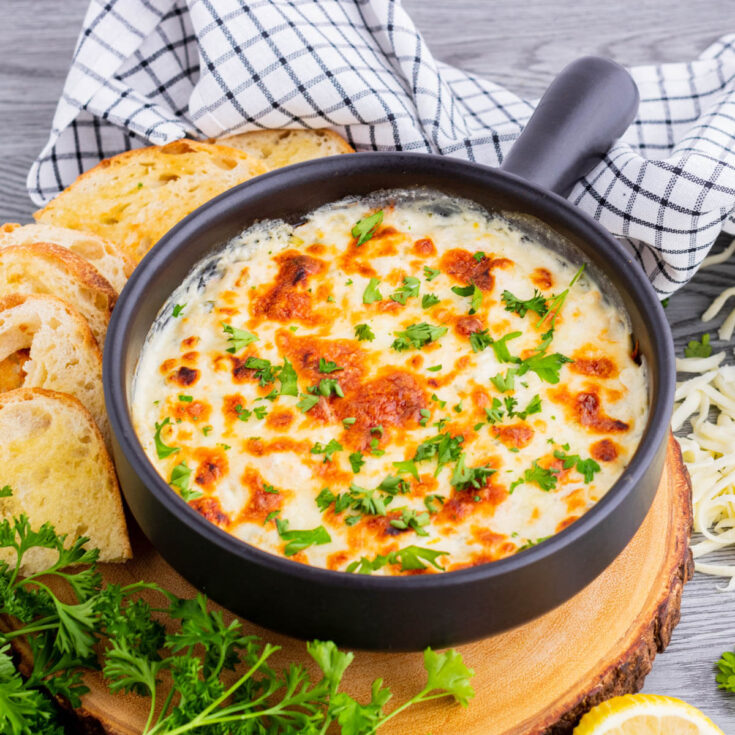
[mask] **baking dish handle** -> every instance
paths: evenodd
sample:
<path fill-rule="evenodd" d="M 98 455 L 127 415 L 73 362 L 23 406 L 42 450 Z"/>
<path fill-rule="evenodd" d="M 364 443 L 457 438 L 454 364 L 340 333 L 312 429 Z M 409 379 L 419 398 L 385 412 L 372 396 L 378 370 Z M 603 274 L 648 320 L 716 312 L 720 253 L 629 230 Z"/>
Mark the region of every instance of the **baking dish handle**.
<path fill-rule="evenodd" d="M 614 61 L 602 57 L 588 56 L 576 60 L 563 69 L 546 91 L 520 136 L 503 162 L 501 168 L 563 196 L 567 195 L 577 181 L 590 172 L 632 122 L 638 108 L 639 94 L 635 82 L 627 71 Z"/>

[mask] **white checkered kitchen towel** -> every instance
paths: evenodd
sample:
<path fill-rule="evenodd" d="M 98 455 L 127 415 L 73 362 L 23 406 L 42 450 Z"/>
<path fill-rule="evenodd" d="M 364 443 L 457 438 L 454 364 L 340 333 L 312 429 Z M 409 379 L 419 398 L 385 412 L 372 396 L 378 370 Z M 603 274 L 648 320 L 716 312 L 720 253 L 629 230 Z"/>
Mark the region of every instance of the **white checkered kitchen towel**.
<path fill-rule="evenodd" d="M 328 127 L 340 132 L 358 149 L 432 151 L 498 166 L 532 112 L 533 104 L 498 85 L 436 61 L 398 0 L 91 0 L 48 143 L 29 172 L 27 184 L 33 202 L 43 204 L 100 159 L 140 145 L 164 143 L 185 136 L 214 137 L 261 128 Z M 735 33 L 714 44 L 694 62 L 632 68 L 642 99 L 638 118 L 605 159 L 573 191 L 569 198 L 632 247 L 661 297 L 675 291 L 689 280 L 721 231 L 735 232 Z"/>

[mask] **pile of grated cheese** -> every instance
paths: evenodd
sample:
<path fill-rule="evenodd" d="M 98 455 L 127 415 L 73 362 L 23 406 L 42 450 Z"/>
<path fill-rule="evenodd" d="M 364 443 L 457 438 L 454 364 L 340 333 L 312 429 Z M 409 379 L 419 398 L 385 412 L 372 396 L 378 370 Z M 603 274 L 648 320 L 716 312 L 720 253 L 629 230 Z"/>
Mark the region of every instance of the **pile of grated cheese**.
<path fill-rule="evenodd" d="M 696 571 L 729 578 L 729 583 L 719 588 L 724 591 L 735 591 L 735 563 L 707 563 L 701 559 L 709 554 L 735 545 L 735 365 L 721 365 L 727 356 L 724 351 L 707 357 L 691 357 L 676 360 L 677 372 L 696 375 L 677 384 L 672 424 L 673 431 L 680 430 L 689 419 L 692 431 L 685 437 L 679 437 L 684 460 L 692 478 L 694 517 L 694 530 L 702 535 L 703 539 L 692 545 Z M 709 321 L 716 316 L 730 297 L 735 295 L 735 288 L 728 288 L 717 297 L 702 316 L 702 321 Z M 735 329 L 735 308 L 725 320 L 718 333 L 721 340 L 730 340 Z M 735 240 L 730 246 L 720 253 L 704 260 L 702 268 L 722 263 L 735 252 Z"/>

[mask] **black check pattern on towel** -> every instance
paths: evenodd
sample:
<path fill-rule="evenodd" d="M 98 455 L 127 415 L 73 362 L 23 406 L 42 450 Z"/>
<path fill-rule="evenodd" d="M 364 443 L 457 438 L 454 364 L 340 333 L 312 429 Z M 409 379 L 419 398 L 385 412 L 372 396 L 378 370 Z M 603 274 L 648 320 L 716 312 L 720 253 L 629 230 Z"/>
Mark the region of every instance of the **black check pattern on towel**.
<path fill-rule="evenodd" d="M 33 202 L 43 204 L 101 159 L 141 145 L 164 143 L 184 136 L 215 137 L 264 128 L 330 128 L 343 134 L 356 149 L 427 151 L 460 157 L 494 166 L 500 163 L 533 111 L 533 104 L 498 85 L 437 61 L 398 0 L 91 0 L 47 145 L 29 172 L 27 184 Z M 721 231 L 735 233 L 735 34 L 723 37 L 693 62 L 632 68 L 642 99 L 638 118 L 607 156 L 573 191 L 569 198 L 623 240 L 663 297 L 688 282 Z"/>

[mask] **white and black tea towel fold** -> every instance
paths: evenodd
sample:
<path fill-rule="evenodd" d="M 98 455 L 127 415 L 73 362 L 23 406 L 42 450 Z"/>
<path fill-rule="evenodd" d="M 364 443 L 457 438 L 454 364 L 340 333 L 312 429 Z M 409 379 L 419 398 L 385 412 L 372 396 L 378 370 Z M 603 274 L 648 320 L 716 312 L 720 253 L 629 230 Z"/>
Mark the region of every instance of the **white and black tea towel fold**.
<path fill-rule="evenodd" d="M 328 127 L 342 134 L 358 149 L 429 151 L 498 165 L 533 111 L 533 104 L 498 85 L 437 61 L 398 0 L 91 0 L 48 142 L 29 172 L 27 184 L 33 202 L 43 204 L 99 160 L 135 146 L 164 143 L 183 136 L 216 137 L 260 128 Z M 631 68 L 642 98 L 638 118 L 607 156 L 572 192 L 569 198 L 629 244 L 662 297 L 688 282 L 721 231 L 735 232 L 735 34 L 723 37 L 693 62 Z"/>

